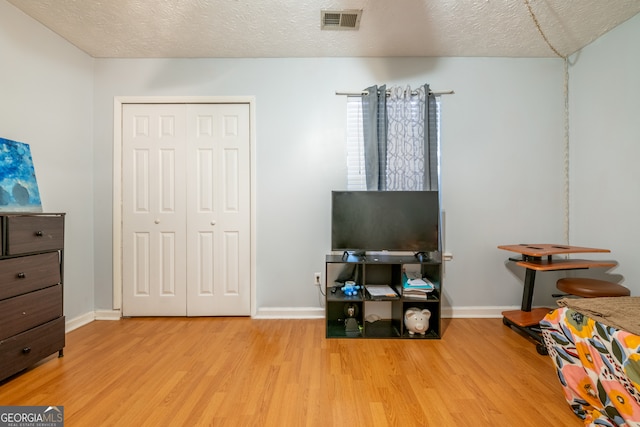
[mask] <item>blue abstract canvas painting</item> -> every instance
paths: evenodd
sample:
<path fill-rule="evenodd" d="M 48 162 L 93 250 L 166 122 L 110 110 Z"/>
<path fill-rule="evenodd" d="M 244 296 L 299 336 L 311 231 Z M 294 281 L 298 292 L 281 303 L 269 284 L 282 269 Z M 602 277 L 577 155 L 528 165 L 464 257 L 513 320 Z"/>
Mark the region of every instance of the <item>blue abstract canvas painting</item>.
<path fill-rule="evenodd" d="M 7 212 L 42 212 L 41 202 L 33 163 L 30 148 L 28 144 L 0 138 L 0 211 Z"/>

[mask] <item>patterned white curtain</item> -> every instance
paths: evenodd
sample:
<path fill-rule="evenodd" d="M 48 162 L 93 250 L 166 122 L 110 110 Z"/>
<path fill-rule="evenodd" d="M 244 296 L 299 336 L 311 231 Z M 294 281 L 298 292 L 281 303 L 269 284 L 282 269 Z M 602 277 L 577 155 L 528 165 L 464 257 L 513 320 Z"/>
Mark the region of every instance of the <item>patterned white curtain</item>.
<path fill-rule="evenodd" d="M 387 100 L 387 127 L 386 174 L 386 189 L 390 191 L 407 190 L 417 191 L 424 190 L 425 160 L 425 113 L 427 93 L 424 86 L 412 91 L 411 87 L 402 88 L 397 86 L 390 89 L 390 94 Z"/>

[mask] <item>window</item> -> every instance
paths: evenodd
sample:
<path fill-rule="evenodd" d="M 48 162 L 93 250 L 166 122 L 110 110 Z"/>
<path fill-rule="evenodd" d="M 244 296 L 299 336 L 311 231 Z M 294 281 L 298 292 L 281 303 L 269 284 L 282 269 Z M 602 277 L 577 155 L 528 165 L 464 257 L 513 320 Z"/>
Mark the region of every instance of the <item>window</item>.
<path fill-rule="evenodd" d="M 364 151 L 362 113 L 362 106 L 361 97 L 357 96 L 349 96 L 347 99 L 347 190 L 366 190 Z"/>
<path fill-rule="evenodd" d="M 346 137 L 347 147 L 347 190 L 366 190 L 365 160 L 364 156 L 362 105 L 361 96 L 347 96 L 347 133 Z M 437 142 L 438 148 L 440 145 L 440 97 L 436 97 L 436 112 Z"/>

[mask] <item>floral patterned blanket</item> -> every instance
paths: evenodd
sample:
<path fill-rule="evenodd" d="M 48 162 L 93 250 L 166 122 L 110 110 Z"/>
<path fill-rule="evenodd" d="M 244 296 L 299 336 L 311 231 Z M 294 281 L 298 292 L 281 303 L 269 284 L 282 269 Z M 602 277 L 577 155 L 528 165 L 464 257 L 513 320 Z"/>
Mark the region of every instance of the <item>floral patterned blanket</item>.
<path fill-rule="evenodd" d="M 549 313 L 540 323 L 541 331 L 545 345 L 554 364 L 567 401 L 574 413 L 583 420 L 586 426 L 640 426 L 640 336 L 601 323 L 588 316 L 568 307 L 561 307 Z"/>

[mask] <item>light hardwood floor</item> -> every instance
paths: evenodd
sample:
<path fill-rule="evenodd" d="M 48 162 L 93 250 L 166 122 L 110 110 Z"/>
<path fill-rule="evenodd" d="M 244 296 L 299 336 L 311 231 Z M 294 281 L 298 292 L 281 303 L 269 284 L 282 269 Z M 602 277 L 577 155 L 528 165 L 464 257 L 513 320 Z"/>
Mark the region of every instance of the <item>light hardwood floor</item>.
<path fill-rule="evenodd" d="M 540 356 L 528 339 L 503 325 L 501 319 L 443 319 L 443 339 L 436 340 L 325 339 L 324 320 L 258 320 L 247 318 L 135 318 L 116 321 L 95 321 L 68 334 L 64 358 L 51 356 L 38 365 L 0 384 L 0 405 L 64 405 L 65 427 L 127 426 L 368 426 L 579 426 L 583 423 L 569 409 L 548 356 Z"/>

